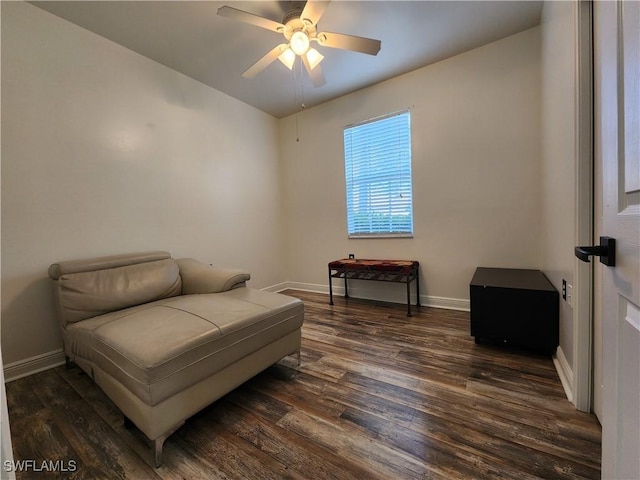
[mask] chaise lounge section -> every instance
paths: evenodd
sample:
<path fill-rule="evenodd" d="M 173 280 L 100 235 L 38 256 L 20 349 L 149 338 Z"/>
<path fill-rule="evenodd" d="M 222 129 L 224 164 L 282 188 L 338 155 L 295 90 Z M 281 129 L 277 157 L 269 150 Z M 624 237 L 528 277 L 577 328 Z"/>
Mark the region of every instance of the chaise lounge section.
<path fill-rule="evenodd" d="M 80 366 L 111 399 L 124 414 L 126 425 L 131 421 L 154 443 L 155 466 L 161 466 L 163 441 L 183 424 L 186 419 L 284 357 L 297 352 L 299 363 L 304 306 L 300 300 L 288 296 L 245 287 L 251 275 L 241 270 L 213 268 L 192 259 L 174 260 L 168 252 L 154 251 L 55 263 L 49 267 L 49 277 L 54 280 L 59 319 L 66 358 Z"/>

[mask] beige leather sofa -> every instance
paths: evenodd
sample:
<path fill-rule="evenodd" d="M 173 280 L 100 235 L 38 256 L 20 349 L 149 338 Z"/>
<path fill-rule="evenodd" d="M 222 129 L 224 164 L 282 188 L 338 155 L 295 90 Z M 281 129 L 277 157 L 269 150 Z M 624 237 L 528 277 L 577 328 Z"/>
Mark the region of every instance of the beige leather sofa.
<path fill-rule="evenodd" d="M 154 251 L 56 263 L 50 266 L 49 275 L 54 282 L 65 355 L 82 368 L 125 414 L 125 424 L 131 421 L 154 443 L 156 467 L 161 465 L 163 442 L 189 417 L 258 373 L 286 356 L 297 352 L 299 358 L 304 308 L 300 300 L 284 295 L 247 288 L 245 283 L 251 276 L 244 271 L 213 268 L 191 259 L 173 260 L 168 252 Z"/>

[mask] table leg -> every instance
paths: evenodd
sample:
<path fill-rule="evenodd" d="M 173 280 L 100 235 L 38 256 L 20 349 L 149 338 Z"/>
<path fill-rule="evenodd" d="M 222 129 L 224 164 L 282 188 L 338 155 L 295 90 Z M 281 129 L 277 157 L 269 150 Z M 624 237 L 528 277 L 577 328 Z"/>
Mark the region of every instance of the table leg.
<path fill-rule="evenodd" d="M 416 286 L 417 302 L 417 306 L 421 308 L 420 299 L 419 276 L 419 272 L 416 272 Z"/>
<path fill-rule="evenodd" d="M 347 275 L 345 271 L 344 283 L 344 287 L 345 293 L 344 297 L 347 298 L 349 298 L 348 292 L 347 281 Z"/>
<path fill-rule="evenodd" d="M 411 310 L 410 295 L 410 286 L 411 280 L 410 276 L 407 276 L 407 280 L 406 284 L 407 288 L 407 303 L 408 311 L 407 316 L 410 317 L 412 316 Z"/>
<path fill-rule="evenodd" d="M 328 271 L 329 273 L 329 282 L 330 300 L 330 305 L 334 305 L 333 299 L 332 284 L 331 269 L 330 267 Z"/>

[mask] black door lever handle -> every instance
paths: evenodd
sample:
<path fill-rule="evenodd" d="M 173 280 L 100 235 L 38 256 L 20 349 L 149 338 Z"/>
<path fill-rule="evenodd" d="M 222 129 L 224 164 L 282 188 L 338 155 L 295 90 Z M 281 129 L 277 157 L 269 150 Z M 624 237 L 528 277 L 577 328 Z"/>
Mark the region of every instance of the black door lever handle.
<path fill-rule="evenodd" d="M 600 237 L 600 245 L 594 246 L 575 246 L 575 256 L 585 262 L 590 262 L 589 257 L 592 256 L 600 256 L 600 262 L 608 266 L 615 266 L 615 239 L 610 237 Z"/>

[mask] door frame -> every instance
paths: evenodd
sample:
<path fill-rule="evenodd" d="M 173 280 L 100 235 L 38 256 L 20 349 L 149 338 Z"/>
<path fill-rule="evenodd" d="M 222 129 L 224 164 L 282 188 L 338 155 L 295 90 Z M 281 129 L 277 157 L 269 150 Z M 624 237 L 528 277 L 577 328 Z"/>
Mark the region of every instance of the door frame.
<path fill-rule="evenodd" d="M 593 101 L 593 5 L 591 1 L 583 0 L 577 2 L 576 27 L 576 153 L 576 214 L 575 227 L 576 245 L 594 245 L 594 137 L 593 130 L 594 122 Z M 593 409 L 593 365 L 594 286 L 593 277 L 594 271 L 592 262 L 586 263 L 574 258 L 574 284 L 573 338 L 574 348 L 572 361 L 573 377 L 573 402 L 578 410 L 589 412 Z"/>

